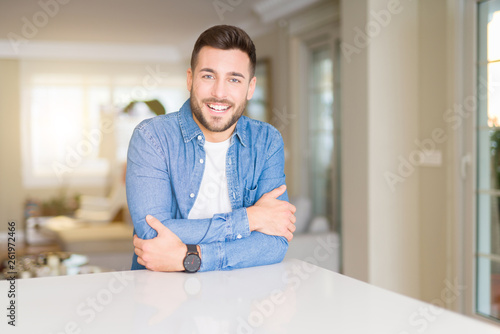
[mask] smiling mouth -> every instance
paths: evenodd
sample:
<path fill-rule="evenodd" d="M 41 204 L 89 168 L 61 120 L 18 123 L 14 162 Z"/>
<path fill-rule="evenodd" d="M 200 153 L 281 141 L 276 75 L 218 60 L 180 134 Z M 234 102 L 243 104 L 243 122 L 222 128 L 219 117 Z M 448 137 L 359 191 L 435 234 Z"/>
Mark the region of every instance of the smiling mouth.
<path fill-rule="evenodd" d="M 231 106 L 229 105 L 223 105 L 219 104 L 207 103 L 207 107 L 216 113 L 223 113 L 227 111 Z"/>

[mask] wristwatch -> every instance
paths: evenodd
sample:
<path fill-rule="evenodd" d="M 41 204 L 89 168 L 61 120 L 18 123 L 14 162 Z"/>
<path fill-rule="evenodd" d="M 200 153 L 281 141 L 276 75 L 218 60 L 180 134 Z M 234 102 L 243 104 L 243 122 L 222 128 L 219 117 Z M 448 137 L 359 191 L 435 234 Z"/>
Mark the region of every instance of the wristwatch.
<path fill-rule="evenodd" d="M 201 264 L 201 259 L 198 252 L 197 247 L 196 245 L 188 244 L 187 245 L 187 253 L 185 258 L 184 259 L 183 264 L 186 272 L 191 273 L 197 272 L 200 268 Z"/>

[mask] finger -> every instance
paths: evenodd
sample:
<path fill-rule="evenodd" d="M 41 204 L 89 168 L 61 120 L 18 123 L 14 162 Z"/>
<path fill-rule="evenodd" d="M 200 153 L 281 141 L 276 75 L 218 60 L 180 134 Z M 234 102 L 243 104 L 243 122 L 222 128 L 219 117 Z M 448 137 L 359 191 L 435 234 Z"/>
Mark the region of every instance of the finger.
<path fill-rule="evenodd" d="M 142 247 L 144 240 L 139 238 L 137 235 L 134 235 L 133 239 L 133 243 L 134 247 L 137 247 L 142 249 Z"/>
<path fill-rule="evenodd" d="M 289 242 L 292 240 L 293 236 L 294 235 L 290 232 L 289 232 L 285 234 L 285 237 L 288 241 Z"/>
<path fill-rule="evenodd" d="M 292 213 L 294 214 L 296 211 L 296 207 L 292 204 L 290 204 L 289 208 Z"/>
<path fill-rule="evenodd" d="M 296 216 L 292 214 L 291 216 L 290 214 L 290 218 L 289 218 L 291 223 L 294 224 L 295 224 L 296 220 Z"/>
<path fill-rule="evenodd" d="M 288 229 L 291 233 L 294 233 L 296 229 L 296 226 L 292 224 L 289 224 Z"/>
<path fill-rule="evenodd" d="M 156 230 L 158 234 L 165 229 L 165 226 L 156 218 L 151 215 L 147 215 L 146 217 L 146 221 L 150 227 L 151 226 L 154 230 Z"/>
<path fill-rule="evenodd" d="M 141 265 L 145 266 L 145 262 L 141 259 L 143 258 L 138 257 L 137 260 L 137 262 Z"/>
<path fill-rule="evenodd" d="M 272 190 L 266 194 L 268 196 L 276 199 L 278 197 L 282 195 L 286 190 L 286 185 L 281 185 L 281 186 Z"/>
<path fill-rule="evenodd" d="M 135 254 L 139 257 L 142 257 L 143 253 L 144 253 L 141 249 L 136 247 L 134 250 Z"/>

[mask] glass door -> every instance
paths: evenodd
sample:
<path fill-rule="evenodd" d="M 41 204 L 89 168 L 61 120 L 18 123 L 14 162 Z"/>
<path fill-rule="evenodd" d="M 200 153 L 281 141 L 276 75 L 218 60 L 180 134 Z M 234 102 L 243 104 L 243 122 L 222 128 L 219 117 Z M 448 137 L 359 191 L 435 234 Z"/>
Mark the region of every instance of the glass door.
<path fill-rule="evenodd" d="M 309 191 L 312 207 L 312 224 L 327 226 L 331 230 L 338 231 L 340 224 L 340 143 L 339 128 L 340 130 L 338 104 L 335 98 L 339 95 L 334 90 L 338 86 L 335 79 L 338 75 L 337 70 L 335 52 L 336 47 L 332 40 L 309 46 L 309 108 L 308 119 L 309 157 L 308 161 L 309 181 Z"/>
<path fill-rule="evenodd" d="M 476 313 L 495 319 L 500 319 L 500 0 L 492 0 L 479 3 L 478 11 L 479 15 L 478 20 L 478 83 L 477 150 L 477 232 L 476 267 Z"/>

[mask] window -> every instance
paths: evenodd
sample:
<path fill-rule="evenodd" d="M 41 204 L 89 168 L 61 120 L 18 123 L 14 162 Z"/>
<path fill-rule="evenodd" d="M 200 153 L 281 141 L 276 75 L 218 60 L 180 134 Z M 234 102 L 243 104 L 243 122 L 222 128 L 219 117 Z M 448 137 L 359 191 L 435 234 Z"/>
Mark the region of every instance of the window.
<path fill-rule="evenodd" d="M 315 228 L 326 227 L 331 231 L 340 232 L 341 207 L 340 170 L 340 105 L 339 101 L 340 91 L 340 57 L 336 25 L 327 25 L 303 36 L 303 66 L 308 80 L 303 90 L 305 111 L 301 116 L 302 150 L 301 154 L 304 160 L 303 171 L 306 182 L 306 188 L 304 192 L 310 201 L 311 207 L 309 226 Z"/>
<path fill-rule="evenodd" d="M 143 118 L 125 119 L 119 115 L 121 109 L 134 100 L 144 100 L 157 99 L 164 105 L 168 112 L 178 110 L 187 97 L 184 77 L 152 77 L 155 67 L 150 65 L 134 64 L 111 64 L 41 61 L 24 61 L 22 65 L 22 120 L 23 180 L 25 187 L 96 186 L 100 187 L 105 186 L 114 167 L 113 162 L 125 160 L 128 140 L 134 127 L 141 119 L 155 116 L 147 113 Z"/>
<path fill-rule="evenodd" d="M 334 194 L 337 190 L 335 186 L 336 182 L 334 178 L 337 174 L 339 164 L 334 163 L 338 161 L 334 158 L 339 146 L 335 139 L 334 122 L 334 110 L 333 49 L 332 44 L 329 43 L 310 49 L 310 84 L 309 95 L 310 99 L 309 120 L 309 150 L 310 154 L 309 165 L 310 190 L 312 206 L 312 212 L 314 219 L 326 219 L 330 227 L 334 227 L 334 222 L 339 222 L 335 219 L 340 213 L 334 199 Z"/>
<path fill-rule="evenodd" d="M 23 124 L 24 128 L 23 139 L 25 140 L 23 161 L 24 169 L 24 181 L 26 186 L 52 186 L 60 184 L 66 185 L 74 180 L 80 180 L 86 183 L 90 181 L 102 185 L 109 170 L 109 166 L 106 160 L 99 157 L 99 152 L 102 136 L 102 129 L 100 123 L 100 106 L 110 105 L 110 97 L 109 88 L 105 86 L 85 85 L 83 78 L 77 78 L 70 76 L 52 75 L 34 76 L 32 83 L 24 87 L 27 107 L 27 123 Z"/>
<path fill-rule="evenodd" d="M 477 268 L 476 291 L 476 310 L 479 314 L 500 320 L 500 0 L 492 0 L 479 3 L 478 34 L 479 45 L 478 60 L 478 107 L 477 130 L 478 159 L 477 178 L 477 235 L 476 264 Z"/>

